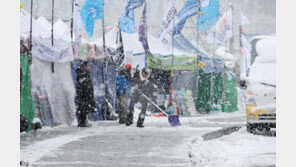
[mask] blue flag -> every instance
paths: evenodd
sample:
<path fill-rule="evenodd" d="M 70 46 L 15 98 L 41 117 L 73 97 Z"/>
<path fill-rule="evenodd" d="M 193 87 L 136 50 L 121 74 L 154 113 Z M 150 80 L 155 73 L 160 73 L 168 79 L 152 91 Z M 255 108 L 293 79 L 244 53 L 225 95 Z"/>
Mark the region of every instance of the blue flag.
<path fill-rule="evenodd" d="M 146 4 L 145 4 L 142 14 L 142 15 L 139 27 L 139 41 L 141 42 L 145 52 L 146 56 L 150 56 L 152 55 L 149 49 L 149 47 L 147 39 L 147 32 L 146 17 Z"/>
<path fill-rule="evenodd" d="M 181 31 L 185 24 L 187 19 L 195 15 L 199 12 L 200 8 L 200 0 L 187 0 L 184 6 L 179 13 L 178 16 L 177 20 L 174 27 L 174 35 L 180 34 Z"/>
<path fill-rule="evenodd" d="M 129 12 L 141 6 L 142 6 L 145 1 L 146 0 L 127 0 L 127 4 L 125 8 L 125 15 L 128 16 Z"/>
<path fill-rule="evenodd" d="M 89 37 L 91 38 L 93 36 L 93 32 L 95 21 L 95 20 L 102 19 L 102 9 L 104 5 L 104 0 L 86 0 L 82 8 L 80 13 L 81 17 L 81 19 Z"/>
<path fill-rule="evenodd" d="M 206 6 L 201 8 L 201 13 L 198 19 L 197 20 L 196 25 L 200 31 L 204 32 L 211 28 L 218 20 L 220 15 L 219 6 L 219 1 L 217 0 L 209 0 L 209 4 Z"/>
<path fill-rule="evenodd" d="M 120 21 L 120 27 L 121 31 L 126 33 L 130 34 L 135 32 L 135 23 L 134 10 L 130 10 L 132 11 L 128 13 L 128 16 L 125 15 L 125 8 L 121 16 Z"/>

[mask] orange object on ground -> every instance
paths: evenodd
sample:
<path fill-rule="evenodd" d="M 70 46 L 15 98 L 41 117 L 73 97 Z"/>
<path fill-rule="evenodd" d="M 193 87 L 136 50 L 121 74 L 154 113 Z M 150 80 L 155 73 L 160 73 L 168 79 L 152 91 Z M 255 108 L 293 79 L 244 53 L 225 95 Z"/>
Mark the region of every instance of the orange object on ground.
<path fill-rule="evenodd" d="M 165 115 L 162 113 L 158 114 L 153 114 L 153 116 L 158 117 L 163 117 Z"/>

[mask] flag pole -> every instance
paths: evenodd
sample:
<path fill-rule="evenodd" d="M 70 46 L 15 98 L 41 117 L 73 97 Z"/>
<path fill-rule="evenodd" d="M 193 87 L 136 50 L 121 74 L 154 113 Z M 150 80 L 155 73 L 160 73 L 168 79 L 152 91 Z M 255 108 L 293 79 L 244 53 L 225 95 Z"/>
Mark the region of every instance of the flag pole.
<path fill-rule="evenodd" d="M 211 87 L 210 92 L 211 106 L 211 111 L 212 113 L 213 98 L 214 98 L 213 95 L 214 94 L 213 89 L 213 72 L 215 71 L 211 71 L 210 80 L 210 85 L 211 85 L 210 89 Z M 214 64 L 213 62 L 215 51 L 215 37 L 216 33 L 215 29 L 216 27 L 216 23 L 214 26 L 214 36 L 213 34 L 214 38 L 213 45 L 213 49 L 211 61 L 211 65 L 213 68 Z"/>
<path fill-rule="evenodd" d="M 145 18 L 146 17 L 145 22 L 145 26 L 146 28 L 145 29 L 146 33 L 145 31 L 147 41 L 147 45 L 149 45 L 148 42 L 148 33 L 147 35 L 148 31 L 148 26 L 147 22 L 148 18 L 147 11 L 147 6 L 146 5 L 148 4 L 146 0 L 145 3 L 144 9 L 145 7 L 146 9 L 145 16 L 146 14 Z M 147 56 L 145 53 L 145 67 L 147 67 Z"/>
<path fill-rule="evenodd" d="M 54 40 L 54 34 L 53 36 L 54 30 L 54 0 L 52 0 L 52 23 L 51 36 L 51 40 L 52 48 L 53 50 Z M 51 69 L 52 73 L 56 72 L 54 70 L 54 62 L 51 62 Z"/>
<path fill-rule="evenodd" d="M 70 30 L 71 36 L 71 42 L 73 42 L 73 26 L 74 18 L 73 20 L 74 11 L 74 7 L 75 3 L 74 0 L 72 0 L 72 10 L 71 23 L 71 32 Z"/>
<path fill-rule="evenodd" d="M 201 23 L 198 23 L 197 27 L 196 31 L 197 29 L 197 37 L 196 35 L 197 39 L 196 37 L 197 47 L 196 45 L 197 49 L 197 75 L 196 88 L 196 96 L 195 98 L 197 102 L 198 97 L 199 89 L 198 91 L 199 87 L 199 77 L 200 79 L 199 72 L 200 69 L 199 64 L 199 59 L 200 55 L 198 53 L 199 52 L 198 47 L 199 33 L 198 28 L 199 30 L 199 24 Z M 201 9 L 199 6 L 199 14 L 197 15 L 200 15 L 200 9 Z"/>
<path fill-rule="evenodd" d="M 73 40 L 73 26 L 74 22 L 73 24 L 74 20 L 73 18 L 74 14 L 74 8 L 75 2 L 74 1 L 76 0 L 72 0 L 72 9 L 71 24 L 71 28 L 70 32 L 71 36 L 71 43 L 73 52 L 74 54 Z M 73 66 L 72 62 L 73 63 L 71 60 L 70 67 L 72 72 Z"/>
<path fill-rule="evenodd" d="M 174 63 L 174 49 L 173 45 L 174 41 L 174 32 L 175 18 L 175 14 L 174 12 L 173 19 L 173 23 L 172 38 L 172 42 L 171 40 L 172 44 L 171 45 L 172 49 L 172 53 L 171 66 L 171 73 L 170 90 L 171 88 L 170 97 L 170 105 L 174 105 L 172 104 L 173 98 L 172 100 L 173 90 L 173 77 L 174 73 L 173 69 Z M 172 3 L 175 1 L 173 0 L 170 2 Z"/>
<path fill-rule="evenodd" d="M 105 29 L 104 16 L 104 5 L 102 8 L 102 33 L 103 41 L 103 45 L 104 55 L 105 53 Z"/>
<path fill-rule="evenodd" d="M 31 0 L 31 5 L 30 9 L 31 7 L 30 11 L 31 9 L 30 14 L 30 38 L 29 36 L 30 40 L 29 38 L 30 42 L 29 48 L 30 52 L 29 59 L 29 64 L 33 63 L 32 62 L 32 28 L 33 14 L 33 0 Z"/>

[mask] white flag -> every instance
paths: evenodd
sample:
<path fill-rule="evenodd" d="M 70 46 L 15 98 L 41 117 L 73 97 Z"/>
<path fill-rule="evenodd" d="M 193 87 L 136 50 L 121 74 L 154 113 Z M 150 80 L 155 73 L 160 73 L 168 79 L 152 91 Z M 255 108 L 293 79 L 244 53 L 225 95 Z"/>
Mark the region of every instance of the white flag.
<path fill-rule="evenodd" d="M 161 27 L 158 38 L 166 49 L 169 50 L 172 48 L 172 41 L 173 33 L 174 23 L 177 18 L 177 11 L 175 7 L 175 0 L 171 0 L 169 3 L 168 7 L 163 17 L 163 21 Z"/>
<path fill-rule="evenodd" d="M 247 17 L 245 17 L 245 16 L 242 12 L 241 14 L 241 24 L 244 25 L 249 24 L 249 19 L 248 21 Z"/>
<path fill-rule="evenodd" d="M 250 69 L 251 63 L 251 46 L 248 41 L 244 35 L 245 34 L 241 34 L 241 49 L 240 47 L 241 56 L 243 56 L 241 68 L 241 78 L 246 78 L 244 77 L 248 76 L 248 74 Z"/>
<path fill-rule="evenodd" d="M 232 37 L 232 13 L 231 9 L 226 13 L 224 13 L 213 27 L 210 32 L 206 37 L 206 40 L 208 44 L 213 44 L 214 42 L 214 36 L 215 38 L 215 44 L 218 46 L 223 45 L 225 41 L 226 40 Z"/>
<path fill-rule="evenodd" d="M 232 9 L 230 9 L 226 14 L 226 21 L 225 34 L 225 38 L 226 40 L 230 38 L 232 38 L 233 34 L 232 31 L 233 33 L 232 28 Z"/>
<path fill-rule="evenodd" d="M 75 58 L 79 58 L 80 57 L 81 47 L 81 38 L 83 29 L 82 25 L 83 25 L 80 14 L 80 9 L 79 5 L 75 0 L 74 7 L 73 20 L 74 36 L 73 49 L 74 53 L 73 53 Z"/>

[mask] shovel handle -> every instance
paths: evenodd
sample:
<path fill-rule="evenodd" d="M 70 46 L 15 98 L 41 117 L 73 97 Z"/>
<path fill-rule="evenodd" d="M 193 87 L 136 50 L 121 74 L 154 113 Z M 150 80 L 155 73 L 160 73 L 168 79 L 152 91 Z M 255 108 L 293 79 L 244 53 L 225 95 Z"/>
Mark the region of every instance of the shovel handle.
<path fill-rule="evenodd" d="M 157 105 L 151 100 L 143 93 L 138 89 L 136 90 L 138 91 L 149 101 L 156 107 L 164 114 L 167 116 L 169 115 L 164 111 Z"/>

